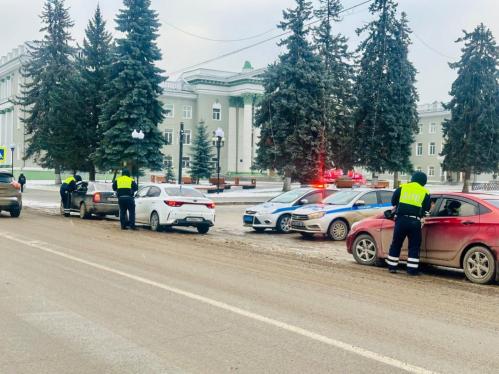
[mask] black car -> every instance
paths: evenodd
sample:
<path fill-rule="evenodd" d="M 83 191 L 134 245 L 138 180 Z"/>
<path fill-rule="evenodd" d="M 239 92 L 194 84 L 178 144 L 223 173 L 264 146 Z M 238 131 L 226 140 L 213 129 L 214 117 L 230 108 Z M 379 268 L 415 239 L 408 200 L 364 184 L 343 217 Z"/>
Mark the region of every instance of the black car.
<path fill-rule="evenodd" d="M 119 216 L 119 212 L 118 199 L 115 192 L 112 189 L 112 183 L 94 182 L 82 182 L 77 186 L 77 190 L 71 194 L 71 212 L 79 212 L 80 218 L 85 219 L 90 218 L 93 214 L 103 218 L 107 215 Z M 61 203 L 61 213 L 62 215 L 64 210 Z"/>

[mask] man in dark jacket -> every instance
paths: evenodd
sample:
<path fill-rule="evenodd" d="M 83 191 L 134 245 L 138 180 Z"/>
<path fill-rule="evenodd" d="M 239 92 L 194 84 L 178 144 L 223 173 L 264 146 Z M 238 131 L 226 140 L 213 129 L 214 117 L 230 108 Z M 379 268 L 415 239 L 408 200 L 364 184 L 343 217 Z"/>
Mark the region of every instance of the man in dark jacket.
<path fill-rule="evenodd" d="M 21 192 L 24 192 L 24 186 L 26 183 L 26 178 L 23 173 L 21 173 L 18 178 L 18 182 L 21 186 Z"/>
<path fill-rule="evenodd" d="M 401 248 L 406 237 L 408 238 L 409 243 L 409 247 L 407 263 L 407 273 L 410 275 L 419 275 L 419 255 L 422 238 L 421 227 L 421 219 L 431 208 L 430 197 L 428 190 L 424 187 L 427 181 L 427 175 L 421 172 L 415 172 L 411 178 L 411 182 L 403 185 L 395 191 L 392 197 L 392 203 L 396 208 L 396 218 L 392 243 L 386 261 L 389 267 L 390 273 L 396 273 L 398 265 Z"/>
<path fill-rule="evenodd" d="M 74 175 L 69 177 L 65 179 L 60 188 L 61 204 L 64 210 L 64 217 L 70 217 L 71 199 L 71 193 L 76 190 L 77 183 L 82 181 L 82 177 L 78 175 Z"/>
<path fill-rule="evenodd" d="M 135 230 L 135 208 L 134 195 L 138 188 L 137 183 L 130 176 L 128 169 L 124 168 L 122 171 L 122 175 L 113 181 L 113 190 L 117 192 L 120 214 L 120 218 L 121 230 L 126 230 L 128 226 L 133 230 Z"/>

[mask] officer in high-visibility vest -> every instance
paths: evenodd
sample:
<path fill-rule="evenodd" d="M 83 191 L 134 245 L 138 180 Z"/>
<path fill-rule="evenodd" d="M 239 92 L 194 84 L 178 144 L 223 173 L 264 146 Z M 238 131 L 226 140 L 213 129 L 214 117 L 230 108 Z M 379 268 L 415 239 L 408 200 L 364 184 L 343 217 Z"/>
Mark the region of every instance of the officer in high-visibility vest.
<path fill-rule="evenodd" d="M 80 183 L 82 180 L 81 176 L 77 175 L 68 177 L 64 180 L 60 188 L 61 204 L 63 206 L 64 216 L 70 216 L 71 200 L 71 193 L 75 191 L 78 183 Z"/>
<path fill-rule="evenodd" d="M 119 204 L 121 229 L 125 230 L 129 227 L 133 230 L 135 230 L 135 206 L 134 195 L 138 188 L 137 183 L 130 176 L 128 169 L 122 169 L 122 175 L 113 181 L 113 190 L 117 192 Z"/>
<path fill-rule="evenodd" d="M 430 209 L 431 205 L 429 191 L 424 187 L 427 181 L 427 177 L 425 173 L 421 172 L 415 172 L 411 178 L 411 182 L 403 185 L 395 191 L 392 197 L 392 205 L 396 206 L 396 210 L 395 214 L 396 218 L 392 242 L 386 262 L 391 273 L 396 273 L 398 265 L 401 248 L 406 237 L 408 238 L 409 243 L 407 265 L 407 273 L 410 275 L 419 275 L 419 260 L 420 248 L 422 240 L 421 225 L 421 219 Z"/>

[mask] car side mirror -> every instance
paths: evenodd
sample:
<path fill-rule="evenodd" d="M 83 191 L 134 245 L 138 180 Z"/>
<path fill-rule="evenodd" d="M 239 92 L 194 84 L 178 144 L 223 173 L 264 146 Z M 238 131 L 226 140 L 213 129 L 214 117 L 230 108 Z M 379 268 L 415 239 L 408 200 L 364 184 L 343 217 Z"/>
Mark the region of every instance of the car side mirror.
<path fill-rule="evenodd" d="M 359 206 L 364 206 L 366 205 L 364 200 L 357 200 L 354 204 L 354 206 L 358 207 Z"/>
<path fill-rule="evenodd" d="M 309 201 L 306 199 L 301 199 L 299 202 L 300 205 L 305 205 L 309 204 Z"/>

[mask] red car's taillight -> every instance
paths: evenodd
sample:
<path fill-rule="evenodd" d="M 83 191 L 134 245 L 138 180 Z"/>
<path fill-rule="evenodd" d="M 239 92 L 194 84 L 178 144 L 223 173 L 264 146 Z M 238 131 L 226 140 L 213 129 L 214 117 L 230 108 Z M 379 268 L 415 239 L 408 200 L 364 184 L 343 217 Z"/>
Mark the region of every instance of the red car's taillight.
<path fill-rule="evenodd" d="M 171 201 L 165 200 L 164 203 L 170 207 L 180 207 L 184 204 L 183 202 L 175 201 Z"/>
<path fill-rule="evenodd" d="M 94 193 L 93 196 L 93 202 L 96 203 L 100 203 L 101 201 L 101 194 L 99 193 Z"/>
<path fill-rule="evenodd" d="M 206 206 L 210 209 L 215 209 L 215 203 L 213 202 L 209 203 L 207 203 Z"/>

